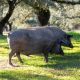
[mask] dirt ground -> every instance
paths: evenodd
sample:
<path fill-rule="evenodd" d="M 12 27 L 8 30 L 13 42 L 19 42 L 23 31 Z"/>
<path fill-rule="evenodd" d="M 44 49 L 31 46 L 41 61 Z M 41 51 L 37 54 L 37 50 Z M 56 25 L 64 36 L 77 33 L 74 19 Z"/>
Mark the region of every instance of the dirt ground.
<path fill-rule="evenodd" d="M 8 63 L 8 59 L 3 60 L 5 59 L 0 59 L 0 70 L 3 69 L 11 68 L 11 67 Z"/>

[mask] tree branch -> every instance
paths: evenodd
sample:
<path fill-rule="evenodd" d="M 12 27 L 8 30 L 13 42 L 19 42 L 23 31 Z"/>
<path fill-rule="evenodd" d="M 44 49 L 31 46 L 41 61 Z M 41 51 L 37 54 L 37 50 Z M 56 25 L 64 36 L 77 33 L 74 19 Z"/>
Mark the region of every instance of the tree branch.
<path fill-rule="evenodd" d="M 51 0 L 58 3 L 69 4 L 73 5 L 80 4 L 80 0 L 76 1 L 64 0 Z"/>
<path fill-rule="evenodd" d="M 23 1 L 21 0 L 15 3 L 17 4 L 14 5 L 17 5 L 21 2 Z"/>

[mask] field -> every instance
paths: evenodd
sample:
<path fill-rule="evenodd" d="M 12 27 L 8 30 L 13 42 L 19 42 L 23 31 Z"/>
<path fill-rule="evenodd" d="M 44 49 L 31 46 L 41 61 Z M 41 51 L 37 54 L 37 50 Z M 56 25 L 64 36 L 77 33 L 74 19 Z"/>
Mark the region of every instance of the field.
<path fill-rule="evenodd" d="M 72 34 L 73 35 L 72 42 L 74 46 L 74 48 L 72 49 L 66 47 L 62 47 L 65 53 L 65 56 L 54 55 L 53 53 L 53 55 L 49 55 L 49 62 L 47 63 L 44 62 L 43 57 L 42 55 L 32 55 L 29 57 L 25 57 L 27 56 L 21 55 L 21 56 L 24 62 L 24 64 L 20 64 L 17 58 L 15 57 L 13 57 L 13 63 L 18 64 L 18 67 L 11 67 L 8 63 L 8 55 L 9 51 L 8 44 L 6 39 L 6 35 L 2 36 L 0 36 L 0 80 L 80 80 L 80 33 L 71 32 L 68 34 Z"/>

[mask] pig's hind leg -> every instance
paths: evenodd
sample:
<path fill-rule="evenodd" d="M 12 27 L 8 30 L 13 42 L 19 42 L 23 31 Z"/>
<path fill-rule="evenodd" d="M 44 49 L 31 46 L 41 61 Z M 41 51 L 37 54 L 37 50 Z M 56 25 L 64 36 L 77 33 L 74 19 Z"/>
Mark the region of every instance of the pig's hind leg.
<path fill-rule="evenodd" d="M 16 55 L 17 57 L 20 62 L 20 63 L 24 63 L 23 62 L 20 56 L 20 52 L 16 52 Z"/>
<path fill-rule="evenodd" d="M 12 49 L 9 54 L 9 64 L 13 66 L 12 62 L 11 61 L 12 57 L 15 53 Z"/>

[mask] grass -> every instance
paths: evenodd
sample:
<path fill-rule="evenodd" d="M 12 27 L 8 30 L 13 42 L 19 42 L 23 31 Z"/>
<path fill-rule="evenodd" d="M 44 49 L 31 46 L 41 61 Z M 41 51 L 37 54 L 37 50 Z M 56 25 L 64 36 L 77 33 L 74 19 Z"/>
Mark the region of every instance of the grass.
<path fill-rule="evenodd" d="M 72 49 L 65 47 L 63 47 L 64 53 L 65 51 L 65 56 L 61 57 L 63 56 L 55 55 L 49 55 L 49 62 L 47 63 L 46 64 L 43 60 L 43 56 L 39 55 L 41 56 L 35 55 L 31 55 L 31 57 L 27 57 L 23 55 L 21 55 L 22 59 L 23 59 L 24 63 L 23 65 L 19 63 L 18 59 L 15 56 L 13 59 L 13 63 L 15 63 L 19 65 L 19 67 L 8 67 L 6 66 L 8 62 L 7 63 L 8 57 L 8 52 L 9 50 L 6 38 L 6 36 L 0 36 L 0 80 L 80 80 L 80 34 L 78 33 L 72 32 L 68 33 L 73 35 L 72 42 L 74 46 L 74 48 Z"/>

